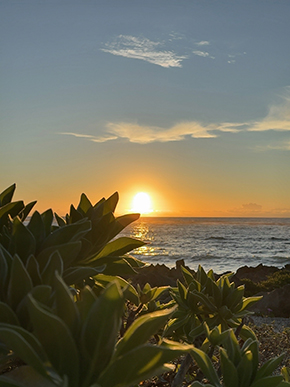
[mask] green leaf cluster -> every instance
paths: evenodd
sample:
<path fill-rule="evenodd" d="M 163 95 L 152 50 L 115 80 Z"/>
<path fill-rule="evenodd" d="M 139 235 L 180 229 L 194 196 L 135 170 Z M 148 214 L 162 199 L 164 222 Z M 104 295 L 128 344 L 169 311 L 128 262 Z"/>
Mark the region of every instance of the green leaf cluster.
<path fill-rule="evenodd" d="M 176 369 L 169 362 L 185 353 L 195 361 L 199 368 L 194 376 L 192 386 L 203 386 L 202 381 L 204 377 L 208 379 L 208 386 L 239 387 L 278 387 L 289 386 L 289 370 L 284 367 L 281 375 L 273 375 L 282 358 L 271 359 L 259 368 L 258 344 L 254 333 L 243 324 L 243 317 L 250 313 L 249 308 L 260 297 L 244 297 L 244 286 L 237 287 L 230 281 L 231 273 L 216 279 L 211 269 L 207 274 L 201 266 L 194 275 L 183 267 L 184 283 L 178 281 L 176 288 L 165 287 L 135 286 L 123 278 L 145 264 L 128 254 L 131 250 L 142 246 L 143 242 L 131 238 L 117 237 L 124 228 L 140 216 L 136 213 L 115 218 L 114 213 L 118 200 L 117 192 L 107 199 L 102 199 L 93 205 L 83 193 L 77 207 L 71 205 L 69 214 L 62 218 L 50 209 L 41 214 L 37 211 L 29 215 L 36 201 L 26 205 L 21 201 L 12 202 L 15 189 L 14 185 L 0 193 L 0 349 L 1 357 L 0 366 L 15 356 L 19 357 L 26 365 L 13 372 L 0 375 L 0 387 L 31 387 L 128 387 L 165 372 Z M 166 304 L 159 302 L 159 296 L 169 290 L 173 300 Z M 218 348 L 218 355 L 213 354 Z"/>
<path fill-rule="evenodd" d="M 269 360 L 259 367 L 259 360 L 258 343 L 256 339 L 252 336 L 246 339 L 241 346 L 232 328 L 228 330 L 220 333 L 218 348 L 219 348 L 219 359 L 218 372 L 214 366 L 210 357 L 207 353 L 200 349 L 196 348 L 192 349 L 192 355 L 195 361 L 209 382 L 210 383 L 204 384 L 198 381 L 192 382 L 192 387 L 204 386 L 221 387 L 282 387 L 290 386 L 287 369 L 283 369 L 284 375 L 272 375 L 283 359 L 283 354 L 275 358 Z"/>
<path fill-rule="evenodd" d="M 32 331 L 29 332 L 21 327 L 0 322 L 0 340 L 3 342 L 53 386 L 63 386 L 66 381 L 70 387 L 115 386 L 130 386 L 152 376 L 172 369 L 167 363 L 193 347 L 167 341 L 159 345 L 149 344 L 148 341 L 154 333 L 164 325 L 174 310 L 167 309 L 138 317 L 120 339 L 119 332 L 123 313 L 125 297 L 117 281 L 111 282 L 98 298 L 88 286 L 81 290 L 79 298 L 76 303 L 67 286 L 57 273 L 55 280 L 55 293 L 56 303 L 54 311 L 46 308 L 29 293 L 28 298 L 29 315 L 32 323 Z"/>
<path fill-rule="evenodd" d="M 204 333 L 203 321 L 211 328 L 221 325 L 223 331 L 231 327 L 236 327 L 240 325 L 243 317 L 251 313 L 248 308 L 262 297 L 244 297 L 244 285 L 236 287 L 234 283 L 229 281 L 232 274 L 224 274 L 216 280 L 212 269 L 207 274 L 200 265 L 197 272 L 193 274 L 183 267 L 184 284 L 178 281 L 177 288 L 172 289 L 172 296 L 178 304 L 178 309 L 169 323 L 167 330 L 167 335 L 174 335 L 184 339 L 189 342 L 193 342 L 198 337 Z"/>

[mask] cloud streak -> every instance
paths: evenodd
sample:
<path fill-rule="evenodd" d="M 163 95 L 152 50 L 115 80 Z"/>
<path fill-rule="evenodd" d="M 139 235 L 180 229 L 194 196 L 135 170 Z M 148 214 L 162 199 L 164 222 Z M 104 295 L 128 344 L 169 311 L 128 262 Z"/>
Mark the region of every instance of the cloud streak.
<path fill-rule="evenodd" d="M 104 52 L 123 57 L 142 60 L 165 68 L 174 67 L 182 67 L 182 61 L 188 57 L 185 55 L 178 55 L 174 51 L 164 50 L 162 48 L 162 43 L 152 41 L 146 38 L 142 38 L 126 35 L 119 35 L 114 41 L 106 43 L 104 48 L 100 49 Z"/>
<path fill-rule="evenodd" d="M 265 131 L 269 130 L 286 131 L 290 131 L 290 98 L 286 97 L 283 104 L 275 105 L 271 106 L 268 113 L 266 117 L 260 121 L 256 121 L 249 130 L 252 131 Z M 290 92 L 290 88 L 287 88 L 289 92 Z"/>
<path fill-rule="evenodd" d="M 94 142 L 99 143 L 120 139 L 126 140 L 132 143 L 147 144 L 155 142 L 165 142 L 180 141 L 184 140 L 188 137 L 195 138 L 215 138 L 222 132 L 238 133 L 239 132 L 267 131 L 271 130 L 280 131 L 290 131 L 290 99 L 287 93 L 287 97 L 284 97 L 283 104 L 271 106 L 266 117 L 259 121 L 247 122 L 229 122 L 215 123 L 207 125 L 197 121 L 184 121 L 167 128 L 162 127 L 141 125 L 137 123 L 127 122 L 109 122 L 106 126 L 106 133 L 100 136 L 68 132 L 63 132 L 59 134 L 73 136 L 79 138 L 83 138 Z M 279 150 L 290 151 L 290 144 L 289 140 L 283 143 L 277 143 L 264 146 L 256 146 L 254 149 L 262 151 L 269 150 Z M 285 90 L 290 91 L 290 87 Z"/>
<path fill-rule="evenodd" d="M 166 129 L 158 127 L 148 126 L 143 126 L 136 124 L 127 123 L 123 122 L 124 123 L 110 123 L 107 125 L 109 132 L 117 136 L 117 137 L 126 139 L 134 143 L 146 144 L 154 142 L 162 142 L 179 141 L 184 140 L 187 135 L 193 138 L 210 138 L 217 136 L 208 132 L 211 130 L 211 126 L 205 127 L 197 122 L 183 122 L 173 126 L 173 127 Z"/>

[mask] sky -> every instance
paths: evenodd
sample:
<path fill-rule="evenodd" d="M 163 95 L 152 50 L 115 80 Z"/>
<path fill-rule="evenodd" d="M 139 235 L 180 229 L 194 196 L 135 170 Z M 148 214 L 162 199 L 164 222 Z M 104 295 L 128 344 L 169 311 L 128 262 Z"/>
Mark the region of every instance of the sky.
<path fill-rule="evenodd" d="M 15 200 L 38 201 L 37 208 L 41 213 L 50 207 L 61 216 L 69 211 L 70 204 L 77 205 L 83 191 L 93 203 L 118 191 L 120 196 L 117 213 L 121 215 L 131 211 L 134 194 L 145 191 L 151 198 L 153 216 L 225 216 L 290 217 L 290 22 L 290 0 L 278 0 L 78 0 L 2 0 L 0 4 L 0 192 L 16 182 Z"/>

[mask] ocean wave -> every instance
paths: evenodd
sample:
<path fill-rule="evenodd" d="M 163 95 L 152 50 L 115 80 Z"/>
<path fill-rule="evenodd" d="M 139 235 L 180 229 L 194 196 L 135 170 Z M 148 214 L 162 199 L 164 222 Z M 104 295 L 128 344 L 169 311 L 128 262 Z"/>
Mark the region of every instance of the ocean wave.
<path fill-rule="evenodd" d="M 211 236 L 205 239 L 206 240 L 225 240 L 228 238 L 216 236 Z"/>
<path fill-rule="evenodd" d="M 289 239 L 287 238 L 271 237 L 269 239 L 273 241 L 289 241 Z"/>

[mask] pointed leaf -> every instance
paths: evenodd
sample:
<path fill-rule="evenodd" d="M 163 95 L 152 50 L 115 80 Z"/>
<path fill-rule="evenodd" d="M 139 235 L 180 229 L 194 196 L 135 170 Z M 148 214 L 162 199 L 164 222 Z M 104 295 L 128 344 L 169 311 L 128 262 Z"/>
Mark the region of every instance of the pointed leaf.
<path fill-rule="evenodd" d="M 81 196 L 79 204 L 77 208 L 77 210 L 81 212 L 84 216 L 88 213 L 89 210 L 93 208 L 93 207 L 90 201 L 84 193 L 82 193 Z"/>
<path fill-rule="evenodd" d="M 77 301 L 77 306 L 80 316 L 82 323 L 83 324 L 87 318 L 88 315 L 93 305 L 97 299 L 97 297 L 94 293 L 89 286 L 85 286 L 80 292 L 80 300 Z"/>
<path fill-rule="evenodd" d="M 18 254 L 25 262 L 30 254 L 34 254 L 36 246 L 36 241 L 33 235 L 29 230 L 20 220 L 17 216 L 13 221 L 13 226 L 11 244 L 12 254 Z"/>
<path fill-rule="evenodd" d="M 117 283 L 113 281 L 105 290 L 93 305 L 89 313 L 86 321 L 82 329 L 81 338 L 82 352 L 86 362 L 88 362 L 88 367 L 84 383 L 84 386 L 89 386 L 93 381 L 108 364 L 113 354 L 114 349 L 121 323 L 121 318 L 123 313 L 124 301 L 123 295 Z"/>
<path fill-rule="evenodd" d="M 10 306 L 15 309 L 19 303 L 32 288 L 33 286 L 32 281 L 20 258 L 16 254 L 13 259 L 8 287 L 7 295 L 7 299 Z"/>
<path fill-rule="evenodd" d="M 45 267 L 41 273 L 41 276 L 43 284 L 51 285 L 54 283 L 55 273 L 56 272 L 58 272 L 61 276 L 63 273 L 63 262 L 61 257 L 58 251 L 55 251 L 51 256 Z"/>
<path fill-rule="evenodd" d="M 160 328 L 165 325 L 166 322 L 172 314 L 176 308 L 173 308 L 164 310 L 146 314 L 146 315 L 140 317 L 136 320 L 133 323 L 125 333 L 122 339 L 117 343 L 116 351 L 114 356 L 115 358 L 123 355 L 138 346 L 146 343 L 153 335 L 157 333 Z"/>
<path fill-rule="evenodd" d="M 75 242 L 66 243 L 49 247 L 41 251 L 37 256 L 37 260 L 39 264 L 41 271 L 47 263 L 52 253 L 53 253 L 57 250 L 60 254 L 63 260 L 64 266 L 65 268 L 70 266 L 75 259 L 76 259 L 81 249 L 82 243 L 82 242 L 79 241 Z"/>
<path fill-rule="evenodd" d="M 116 192 L 113 194 L 107 199 L 106 200 L 104 204 L 103 215 L 104 215 L 110 212 L 114 212 L 118 202 L 119 198 L 119 196 L 118 192 Z"/>
<path fill-rule="evenodd" d="M 35 211 L 30 219 L 29 223 L 28 223 L 27 227 L 29 230 L 33 235 L 36 241 L 36 249 L 38 250 L 39 248 L 46 236 L 45 226 L 42 217 L 38 211 Z"/>
<path fill-rule="evenodd" d="M 140 382 L 153 376 L 158 375 L 167 370 L 168 372 L 168 366 L 167 362 L 171 361 L 176 358 L 189 351 L 189 346 L 183 346 L 177 343 L 171 346 L 168 341 L 167 346 L 153 346 L 148 344 L 137 347 L 131 351 L 113 361 L 108 367 L 104 369 L 97 381 L 100 386 L 112 387 L 116 386 L 121 387 L 127 387 L 138 384 Z"/>
<path fill-rule="evenodd" d="M 271 375 L 276 369 L 279 365 L 283 359 L 285 355 L 283 352 L 280 356 L 270 359 L 264 363 L 261 367 L 257 372 L 255 380 L 259 380 L 260 379 Z"/>
<path fill-rule="evenodd" d="M 61 376 L 67 375 L 71 387 L 78 387 L 79 371 L 79 354 L 76 345 L 66 324 L 58 317 L 40 307 L 36 300 L 29 296 L 28 306 L 33 327 L 33 332 L 45 350 L 50 361 Z"/>
<path fill-rule="evenodd" d="M 37 202 L 38 201 L 33 201 L 26 205 L 25 206 L 21 212 L 20 211 L 19 216 L 22 222 L 23 221 L 27 218 L 27 217 Z"/>
<path fill-rule="evenodd" d="M 251 387 L 277 387 L 281 386 L 282 387 L 282 385 L 281 383 L 283 379 L 283 376 L 277 375 L 273 375 L 275 376 L 268 376 L 253 382 L 253 384 L 251 384 Z"/>
<path fill-rule="evenodd" d="M 12 199 L 16 188 L 16 184 L 15 183 L 13 184 L 7 188 L 2 192 L 0 194 L 0 206 L 2 207 L 7 204 L 11 202 Z"/>
<path fill-rule="evenodd" d="M 45 233 L 46 237 L 49 236 L 52 230 L 53 214 L 52 210 L 50 209 L 47 210 L 41 214 L 42 219 L 45 227 Z"/>
<path fill-rule="evenodd" d="M 91 222 L 85 219 L 73 224 L 67 225 L 63 227 L 59 228 L 50 234 L 45 240 L 42 246 L 42 250 L 43 249 L 53 246 L 76 241 L 80 240 L 91 228 Z"/>
<path fill-rule="evenodd" d="M 258 297 L 253 297 L 245 298 L 243 301 L 243 302 L 241 310 L 242 311 L 246 309 L 249 309 L 250 306 L 262 299 L 262 296 L 256 296 Z"/>
<path fill-rule="evenodd" d="M 138 306 L 140 302 L 138 294 L 135 288 L 128 282 L 124 279 L 118 276 L 111 276 L 102 274 L 98 274 L 95 278 L 98 283 L 99 283 L 105 287 L 111 282 L 115 280 L 117 281 L 119 285 L 122 289 L 124 293 L 125 298 L 132 302 L 134 304 Z"/>
<path fill-rule="evenodd" d="M 105 265 L 96 268 L 92 267 L 85 267 L 77 266 L 67 269 L 63 272 L 63 278 L 65 282 L 67 285 L 71 285 L 76 284 L 83 280 L 87 279 L 88 277 L 92 277 L 104 271 L 105 267 Z"/>
<path fill-rule="evenodd" d="M 77 334 L 79 326 L 80 320 L 79 314 L 75 303 L 72 295 L 69 289 L 62 279 L 59 274 L 56 273 L 55 278 L 55 290 L 56 308 L 57 314 L 65 323 L 69 328 L 73 336 Z"/>
<path fill-rule="evenodd" d="M 66 224 L 65 220 L 56 213 L 54 213 L 56 220 L 59 226 L 60 227 L 64 227 Z"/>
<path fill-rule="evenodd" d="M 220 357 L 222 374 L 223 378 L 223 382 L 225 386 L 226 387 L 239 386 L 239 382 L 238 375 L 236 368 L 229 358 L 227 353 L 224 348 L 220 348 Z"/>
<path fill-rule="evenodd" d="M 40 276 L 39 266 L 37 261 L 33 255 L 31 255 L 28 259 L 26 263 L 26 269 L 32 281 L 33 285 L 34 286 L 41 285 L 42 283 L 41 274 Z"/>
<path fill-rule="evenodd" d="M 1 323 L 5 323 L 13 325 L 20 325 L 17 316 L 11 308 L 6 303 L 2 302 L 0 302 L 0 321 Z"/>
<path fill-rule="evenodd" d="M 126 237 L 121 237 L 111 242 L 107 243 L 100 253 L 98 253 L 96 257 L 93 258 L 93 260 L 104 257 L 109 256 L 121 256 L 132 250 L 140 247 L 145 245 L 145 243 L 141 241 L 132 238 Z"/>
<path fill-rule="evenodd" d="M 200 350 L 196 348 L 191 349 L 191 354 L 203 373 L 206 377 L 212 384 L 216 386 L 220 386 L 219 378 L 216 371 L 213 366 L 207 354 Z"/>
<path fill-rule="evenodd" d="M 0 326 L 0 340 L 5 343 L 7 347 L 12 349 L 18 357 L 22 359 L 25 363 L 30 365 L 38 372 L 45 377 L 49 377 L 45 364 L 49 365 L 46 355 L 40 343 L 36 338 L 36 337 L 26 330 L 20 327 L 10 325 L 1 323 Z"/>

